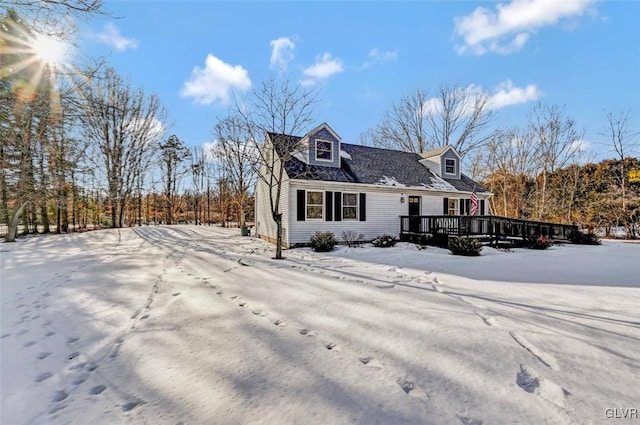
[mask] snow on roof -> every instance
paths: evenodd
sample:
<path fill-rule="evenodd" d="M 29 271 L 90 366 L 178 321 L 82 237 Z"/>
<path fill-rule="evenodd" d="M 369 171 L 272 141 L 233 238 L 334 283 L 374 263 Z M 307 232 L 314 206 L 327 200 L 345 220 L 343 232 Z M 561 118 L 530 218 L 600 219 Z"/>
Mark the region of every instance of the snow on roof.
<path fill-rule="evenodd" d="M 350 154 L 343 150 L 341 150 L 340 153 L 340 157 L 343 158 L 351 160 L 352 158 Z"/>
<path fill-rule="evenodd" d="M 401 187 L 405 187 L 407 186 L 397 181 L 394 177 L 384 176 L 383 176 L 377 184 L 381 185 L 392 186 Z"/>

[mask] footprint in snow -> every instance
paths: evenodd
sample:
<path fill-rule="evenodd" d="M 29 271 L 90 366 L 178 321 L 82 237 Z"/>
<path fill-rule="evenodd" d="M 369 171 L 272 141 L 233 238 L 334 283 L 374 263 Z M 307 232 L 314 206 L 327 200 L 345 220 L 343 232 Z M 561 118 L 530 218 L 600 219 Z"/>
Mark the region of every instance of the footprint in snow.
<path fill-rule="evenodd" d="M 247 307 L 247 303 L 246 302 L 242 302 L 238 304 L 238 306 L 243 308 L 246 307 Z"/>
<path fill-rule="evenodd" d="M 98 395 L 102 393 L 106 388 L 106 386 L 104 385 L 99 385 L 94 387 L 89 391 L 90 395 Z"/>
<path fill-rule="evenodd" d="M 46 333 L 45 336 L 46 337 L 50 337 L 56 334 L 55 332 L 51 331 L 50 331 Z"/>
<path fill-rule="evenodd" d="M 466 416 L 460 415 L 461 414 L 456 414 L 456 415 L 463 425 L 483 425 L 483 421 Z"/>
<path fill-rule="evenodd" d="M 67 356 L 68 360 L 72 360 L 79 356 L 81 354 L 78 352 L 74 352 L 72 353 Z"/>
<path fill-rule="evenodd" d="M 141 405 L 146 404 L 146 402 L 142 400 L 134 400 L 122 405 L 122 410 L 126 412 L 130 411 Z"/>
<path fill-rule="evenodd" d="M 51 398 L 53 402 L 59 402 L 65 400 L 68 396 L 67 392 L 63 390 L 59 390 L 53 393 L 52 398 Z"/>
<path fill-rule="evenodd" d="M 150 315 L 148 314 L 144 314 L 146 315 L 141 316 L 140 320 L 144 320 L 150 317 Z"/>
<path fill-rule="evenodd" d="M 0 339 L 3 339 L 8 337 L 11 336 L 11 333 L 7 333 L 3 334 L 1 337 L 0 335 Z"/>
<path fill-rule="evenodd" d="M 181 295 L 181 293 L 179 292 L 175 292 L 177 293 L 173 293 L 172 296 L 175 297 Z"/>
<path fill-rule="evenodd" d="M 327 343 L 326 345 L 325 343 L 325 348 L 331 351 L 341 351 L 341 349 L 337 344 L 333 343 Z"/>
<path fill-rule="evenodd" d="M 34 382 L 39 383 L 44 381 L 48 379 L 53 376 L 50 372 L 43 372 L 36 376 L 36 377 L 34 380 Z"/>
<path fill-rule="evenodd" d="M 44 359 L 50 355 L 52 354 L 49 352 L 42 352 L 38 354 L 37 358 L 40 360 Z"/>
<path fill-rule="evenodd" d="M 78 376 L 75 377 L 72 381 L 73 385 L 79 385 L 83 383 L 89 378 L 89 374 L 87 373 L 83 373 Z"/>
<path fill-rule="evenodd" d="M 71 337 L 67 339 L 67 343 L 73 343 L 79 340 L 81 338 L 77 337 Z"/>
<path fill-rule="evenodd" d="M 397 381 L 398 384 L 406 394 L 415 397 L 422 399 L 427 399 L 428 397 L 426 393 L 422 389 L 415 385 L 415 383 L 411 381 L 406 378 L 399 378 Z"/>
<path fill-rule="evenodd" d="M 360 357 L 358 360 L 364 365 L 368 367 L 376 368 L 381 369 L 383 368 L 383 365 L 376 359 L 370 356 L 366 356 L 364 357 Z"/>
<path fill-rule="evenodd" d="M 274 325 L 279 326 L 284 326 L 287 324 L 284 321 L 277 319 L 273 322 Z"/>
<path fill-rule="evenodd" d="M 24 344 L 25 349 L 27 347 L 29 347 L 35 345 L 36 342 L 34 341 L 28 341 L 28 342 Z"/>

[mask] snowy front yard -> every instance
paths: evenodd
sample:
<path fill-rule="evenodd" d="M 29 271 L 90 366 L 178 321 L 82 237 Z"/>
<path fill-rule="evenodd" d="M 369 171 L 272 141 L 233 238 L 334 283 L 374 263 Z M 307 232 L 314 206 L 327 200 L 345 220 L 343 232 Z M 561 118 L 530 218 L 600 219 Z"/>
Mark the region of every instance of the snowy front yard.
<path fill-rule="evenodd" d="M 596 247 L 567 245 L 544 251 L 516 250 L 508 253 L 486 248 L 480 258 L 454 257 L 444 250 L 401 244 L 394 248 L 339 248 L 328 254 L 317 254 L 308 249 L 285 250 L 286 260 L 272 260 L 273 247 L 261 241 L 236 235 L 237 230 L 192 226 L 158 226 L 34 238 L 1 246 L 0 424 L 444 424 L 569 424 L 638 423 L 629 409 L 640 409 L 640 244 L 608 242 Z"/>

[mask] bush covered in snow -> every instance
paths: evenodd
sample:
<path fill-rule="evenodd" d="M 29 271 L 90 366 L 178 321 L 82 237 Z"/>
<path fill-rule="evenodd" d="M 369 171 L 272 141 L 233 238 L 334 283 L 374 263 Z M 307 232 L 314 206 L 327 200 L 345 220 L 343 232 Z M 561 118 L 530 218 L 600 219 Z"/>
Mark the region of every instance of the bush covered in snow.
<path fill-rule="evenodd" d="M 545 250 L 549 248 L 553 243 L 550 238 L 544 235 L 539 235 L 537 236 L 528 238 L 529 248 L 532 249 Z"/>
<path fill-rule="evenodd" d="M 585 233 L 575 230 L 569 233 L 568 238 L 570 242 L 576 244 L 595 245 L 599 245 L 602 243 L 596 234 L 592 233 Z"/>
<path fill-rule="evenodd" d="M 393 236 L 388 234 L 383 234 L 372 241 L 372 244 L 376 247 L 393 247 L 397 243 L 397 239 Z"/>
<path fill-rule="evenodd" d="M 345 244 L 349 247 L 353 247 L 362 242 L 364 235 L 360 233 L 354 231 L 348 230 L 350 231 L 343 231 L 342 234 L 342 239 Z"/>
<path fill-rule="evenodd" d="M 337 243 L 337 241 L 333 232 L 317 232 L 311 236 L 310 241 L 311 247 L 317 252 L 326 252 L 330 251 L 334 248 Z"/>
<path fill-rule="evenodd" d="M 472 256 L 479 256 L 483 248 L 479 240 L 472 238 L 462 236 L 462 237 L 451 238 L 448 243 L 448 248 L 452 253 L 453 255 Z"/>

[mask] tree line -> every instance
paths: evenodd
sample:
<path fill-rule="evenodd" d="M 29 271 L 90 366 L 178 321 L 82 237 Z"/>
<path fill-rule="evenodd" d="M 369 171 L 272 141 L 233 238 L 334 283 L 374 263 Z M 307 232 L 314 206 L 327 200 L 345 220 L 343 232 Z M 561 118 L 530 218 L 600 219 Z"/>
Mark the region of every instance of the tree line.
<path fill-rule="evenodd" d="M 218 221 L 244 221 L 251 208 L 250 191 L 252 176 L 234 175 L 235 170 L 215 160 L 223 153 L 218 149 L 190 148 L 175 135 L 165 137 L 168 114 L 157 96 L 134 86 L 114 69 L 99 63 L 76 68 L 69 74 L 60 64 L 51 64 L 40 58 L 33 44 L 38 34 L 14 9 L 8 9 L 0 22 L 1 74 L 0 101 L 0 224 L 8 225 L 6 239 L 13 239 L 18 228 L 25 233 L 49 233 L 103 226 L 116 227 L 153 222 L 171 223 L 188 220 L 198 223 Z M 240 178 L 240 196 L 235 189 L 235 178 Z M 92 10 L 96 2 L 85 3 Z"/>

